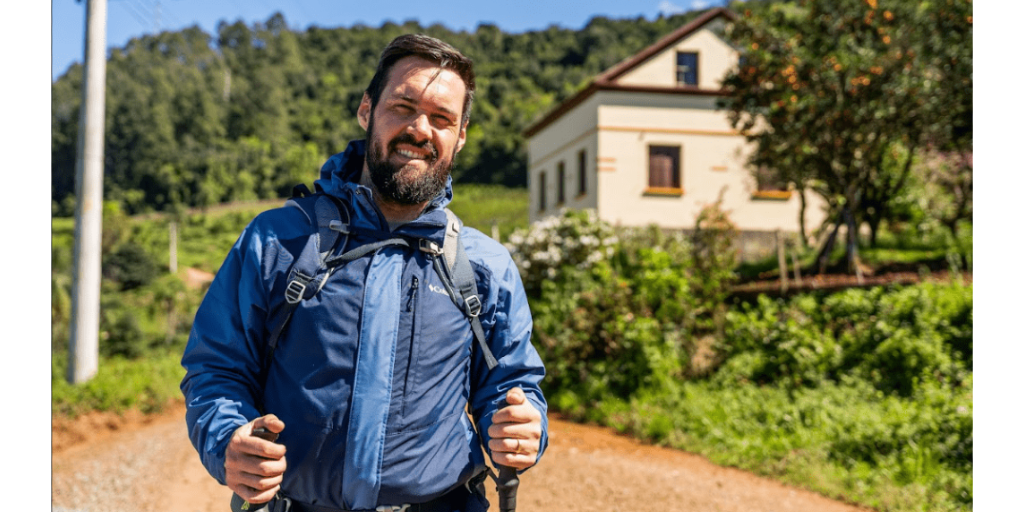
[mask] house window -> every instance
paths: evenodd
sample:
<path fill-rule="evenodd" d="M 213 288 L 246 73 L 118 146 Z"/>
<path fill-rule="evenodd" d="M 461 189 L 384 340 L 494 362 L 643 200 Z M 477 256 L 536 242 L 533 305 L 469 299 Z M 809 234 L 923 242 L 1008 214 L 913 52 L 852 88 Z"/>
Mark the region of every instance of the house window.
<path fill-rule="evenodd" d="M 681 194 L 681 169 L 680 164 L 681 146 L 659 146 L 651 145 L 649 149 L 649 168 L 648 193 Z"/>
<path fill-rule="evenodd" d="M 546 171 L 541 171 L 539 175 L 539 195 L 538 202 L 539 206 L 538 211 L 543 213 L 546 209 L 546 186 L 547 188 L 546 179 Z"/>
<path fill-rule="evenodd" d="M 565 165 L 564 161 L 558 162 L 557 171 L 557 203 L 559 206 L 565 203 Z"/>
<path fill-rule="evenodd" d="M 778 173 L 773 170 L 766 167 L 760 167 L 754 173 L 757 189 L 753 196 L 758 199 L 788 199 L 792 193 L 788 188 L 788 184 L 779 178 Z"/>
<path fill-rule="evenodd" d="M 587 172 L 586 167 L 586 150 L 583 149 L 578 152 L 578 195 L 582 196 L 582 195 L 586 194 L 587 188 L 586 176 Z"/>
<path fill-rule="evenodd" d="M 677 52 L 676 57 L 676 75 L 677 85 L 684 86 L 696 86 L 698 82 L 697 68 L 698 64 L 698 54 L 694 52 Z"/>

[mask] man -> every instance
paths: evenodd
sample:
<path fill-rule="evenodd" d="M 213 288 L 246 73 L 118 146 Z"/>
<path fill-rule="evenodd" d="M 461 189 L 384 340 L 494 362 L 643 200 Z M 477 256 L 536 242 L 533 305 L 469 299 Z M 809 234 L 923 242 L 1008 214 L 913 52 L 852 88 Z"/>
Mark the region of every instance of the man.
<path fill-rule="evenodd" d="M 314 297 L 303 301 L 295 309 L 262 380 L 264 345 L 275 298 L 282 294 L 291 261 L 315 230 L 299 208 L 279 208 L 260 215 L 248 226 L 229 253 L 199 309 L 182 362 L 187 371 L 181 385 L 188 407 L 186 417 L 191 439 L 209 473 L 251 504 L 291 502 L 291 511 L 394 510 L 485 511 L 488 505 L 479 485 L 485 468 L 483 446 L 496 464 L 523 470 L 537 463 L 547 444 L 546 402 L 538 386 L 545 370 L 530 342 L 532 321 L 519 273 L 504 247 L 469 227 L 460 234 L 474 271 L 482 305 L 479 315 L 489 348 L 500 364 L 490 371 L 475 346 L 469 320 L 450 300 L 428 254 L 414 248 L 386 246 L 335 269 Z M 367 141 L 355 141 L 323 166 L 317 186 L 346 205 L 351 214 L 349 250 L 394 235 L 444 244 L 446 219 L 443 209 L 452 199 L 450 171 L 464 144 L 475 83 L 471 61 L 448 44 L 419 34 L 398 37 L 386 47 L 356 114 L 367 134 Z M 268 430 L 277 442 L 262 439 L 257 429 Z"/>

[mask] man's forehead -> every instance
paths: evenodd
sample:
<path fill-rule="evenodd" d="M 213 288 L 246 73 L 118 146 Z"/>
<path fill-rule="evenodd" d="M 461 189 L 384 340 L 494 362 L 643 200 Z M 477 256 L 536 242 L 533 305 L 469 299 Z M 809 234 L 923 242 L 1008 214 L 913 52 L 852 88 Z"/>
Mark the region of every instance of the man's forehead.
<path fill-rule="evenodd" d="M 452 70 L 420 57 L 405 57 L 396 62 L 390 71 L 385 89 L 392 96 L 401 96 L 409 98 L 418 97 L 426 93 L 443 95 L 454 94 L 460 106 L 466 94 L 466 85 L 460 76 Z"/>

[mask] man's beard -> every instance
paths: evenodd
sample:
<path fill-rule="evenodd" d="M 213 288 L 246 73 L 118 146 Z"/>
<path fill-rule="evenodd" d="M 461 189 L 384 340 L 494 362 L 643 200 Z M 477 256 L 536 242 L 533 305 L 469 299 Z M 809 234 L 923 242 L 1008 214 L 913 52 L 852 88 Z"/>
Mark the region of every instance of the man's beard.
<path fill-rule="evenodd" d="M 445 188 L 449 176 L 454 166 L 457 153 L 453 152 L 449 159 L 442 159 L 433 144 L 429 141 L 417 142 L 409 133 L 402 133 L 388 143 L 388 152 L 384 152 L 383 141 L 378 141 L 374 132 L 373 113 L 372 111 L 367 129 L 368 134 L 366 160 L 371 180 L 377 191 L 385 201 L 406 205 L 416 205 L 424 203 L 434 198 Z M 422 176 L 416 177 L 402 172 L 404 167 L 391 162 L 386 156 L 396 153 L 397 144 L 408 144 L 426 149 L 430 153 L 425 159 L 429 167 Z"/>

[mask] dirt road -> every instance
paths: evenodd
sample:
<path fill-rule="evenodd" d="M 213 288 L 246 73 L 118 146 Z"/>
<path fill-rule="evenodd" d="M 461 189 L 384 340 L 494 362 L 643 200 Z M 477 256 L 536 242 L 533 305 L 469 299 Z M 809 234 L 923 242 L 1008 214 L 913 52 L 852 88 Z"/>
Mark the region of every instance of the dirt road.
<path fill-rule="evenodd" d="M 525 512 L 621 511 L 696 512 L 860 512 L 866 511 L 735 469 L 719 467 L 696 455 L 642 444 L 605 429 L 550 419 L 550 446 L 541 464 L 522 475 L 518 510 Z M 150 512 L 154 511 L 197 512 L 225 512 L 231 493 L 207 475 L 185 433 L 183 406 L 177 405 L 157 417 L 130 416 L 127 420 L 97 414 L 73 423 L 53 422 L 52 489 L 53 512 Z M 491 511 L 497 511 L 491 482 Z"/>

